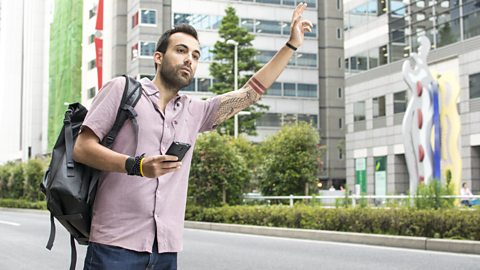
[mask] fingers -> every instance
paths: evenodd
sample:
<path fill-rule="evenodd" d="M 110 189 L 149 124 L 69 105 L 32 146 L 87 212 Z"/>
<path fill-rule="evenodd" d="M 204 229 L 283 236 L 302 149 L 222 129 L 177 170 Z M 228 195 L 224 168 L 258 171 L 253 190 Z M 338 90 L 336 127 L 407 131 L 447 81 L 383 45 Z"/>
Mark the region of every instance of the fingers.
<path fill-rule="evenodd" d="M 305 31 L 312 32 L 313 25 L 310 21 L 306 20 L 304 20 L 300 22 L 301 26 L 302 26 L 302 30 Z"/>
<path fill-rule="evenodd" d="M 301 3 L 297 5 L 293 13 L 292 18 L 292 23 L 296 22 L 301 16 L 304 10 L 306 9 L 307 5 L 306 3 Z"/>
<path fill-rule="evenodd" d="M 145 177 L 152 178 L 158 177 L 165 174 L 176 171 L 180 168 L 182 164 L 176 156 L 166 155 L 158 155 L 156 156 L 146 157 L 144 161 L 142 166 Z"/>

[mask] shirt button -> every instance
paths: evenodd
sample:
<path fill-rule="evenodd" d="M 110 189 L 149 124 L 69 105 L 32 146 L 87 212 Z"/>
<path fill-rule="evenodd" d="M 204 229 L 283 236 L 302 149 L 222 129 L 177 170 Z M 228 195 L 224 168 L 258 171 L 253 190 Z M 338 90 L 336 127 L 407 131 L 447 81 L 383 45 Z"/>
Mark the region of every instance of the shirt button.
<path fill-rule="evenodd" d="M 176 125 L 179 123 L 175 120 L 173 123 Z"/>

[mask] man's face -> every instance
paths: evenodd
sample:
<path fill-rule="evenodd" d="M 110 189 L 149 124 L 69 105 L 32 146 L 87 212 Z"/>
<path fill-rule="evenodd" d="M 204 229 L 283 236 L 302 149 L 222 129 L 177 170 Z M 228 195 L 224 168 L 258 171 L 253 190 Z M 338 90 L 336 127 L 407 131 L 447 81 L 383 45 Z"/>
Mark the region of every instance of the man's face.
<path fill-rule="evenodd" d="M 160 79 L 170 88 L 178 90 L 189 85 L 193 78 L 196 71 L 200 56 L 199 45 L 198 41 L 193 37 L 184 33 L 175 33 L 169 37 L 169 44 L 167 49 L 161 60 L 161 64 L 159 66 Z"/>

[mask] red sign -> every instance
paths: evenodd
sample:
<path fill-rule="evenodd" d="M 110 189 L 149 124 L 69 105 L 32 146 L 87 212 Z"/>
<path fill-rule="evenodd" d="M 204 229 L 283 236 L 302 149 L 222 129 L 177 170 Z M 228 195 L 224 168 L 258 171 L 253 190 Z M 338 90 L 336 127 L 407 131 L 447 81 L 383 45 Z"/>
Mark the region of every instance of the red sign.
<path fill-rule="evenodd" d="M 96 58 L 97 75 L 98 85 L 98 89 L 100 90 L 102 86 L 102 80 L 103 68 L 102 70 L 103 62 L 103 39 L 102 35 L 103 27 L 103 0 L 99 0 L 98 4 L 97 9 L 96 28 L 95 26 L 96 32 L 94 42 L 95 42 Z"/>

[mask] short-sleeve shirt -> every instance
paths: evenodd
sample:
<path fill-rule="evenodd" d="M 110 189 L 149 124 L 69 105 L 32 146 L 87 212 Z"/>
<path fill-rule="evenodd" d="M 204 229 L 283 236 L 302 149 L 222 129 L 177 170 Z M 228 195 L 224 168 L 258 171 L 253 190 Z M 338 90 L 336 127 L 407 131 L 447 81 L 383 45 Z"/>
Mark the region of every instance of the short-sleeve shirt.
<path fill-rule="evenodd" d="M 138 134 L 138 145 L 135 144 L 135 135 L 132 123 L 128 119 L 120 130 L 112 148 L 113 151 L 133 156 L 145 153 L 147 156 L 164 154 L 174 140 L 193 145 L 182 159 L 182 167 L 175 172 L 166 174 L 156 178 L 146 178 L 114 172 L 104 172 L 99 184 L 93 208 L 93 216 L 89 241 L 141 252 L 151 252 L 155 237 L 158 239 L 158 252 L 178 252 L 182 250 L 182 239 L 189 173 L 193 149 L 198 133 L 214 129 L 215 116 L 219 106 L 219 97 L 214 97 L 208 100 L 196 100 L 184 95 L 178 95 L 168 103 L 163 114 L 158 107 L 160 92 L 149 79 L 145 78 L 140 81 L 143 89 L 141 98 L 135 107 L 139 129 Z M 83 124 L 92 130 L 101 141 L 113 125 L 125 86 L 125 77 L 118 77 L 107 83 L 95 98 Z"/>

